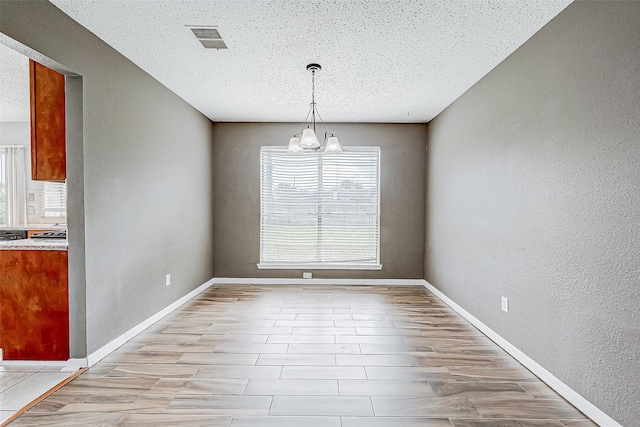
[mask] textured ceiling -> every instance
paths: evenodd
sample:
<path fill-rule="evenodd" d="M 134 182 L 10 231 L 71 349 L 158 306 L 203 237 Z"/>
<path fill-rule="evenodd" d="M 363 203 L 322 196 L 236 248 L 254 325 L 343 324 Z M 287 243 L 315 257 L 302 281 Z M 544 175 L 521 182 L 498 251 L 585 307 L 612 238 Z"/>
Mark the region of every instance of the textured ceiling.
<path fill-rule="evenodd" d="M 0 45 L 0 122 L 20 122 L 29 121 L 30 117 L 29 102 L 29 62 L 28 58 L 1 44 Z"/>
<path fill-rule="evenodd" d="M 342 122 L 427 122 L 481 78 L 569 4 L 572 0 L 525 0 L 351 1 L 329 0 L 301 1 L 282 0 L 242 1 L 122 1 L 50 0 L 54 4 L 214 121 L 303 121 L 310 101 L 310 75 L 305 69 L 306 64 L 317 61 L 323 67 L 316 80 L 316 98 L 323 120 Z M 189 29 L 189 25 L 217 26 L 229 50 L 205 50 Z"/>

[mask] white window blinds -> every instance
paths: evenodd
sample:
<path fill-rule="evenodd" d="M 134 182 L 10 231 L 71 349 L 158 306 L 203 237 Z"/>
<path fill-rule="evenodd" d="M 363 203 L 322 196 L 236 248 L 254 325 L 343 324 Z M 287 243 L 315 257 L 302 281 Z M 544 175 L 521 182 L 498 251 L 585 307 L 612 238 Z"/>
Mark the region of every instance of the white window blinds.
<path fill-rule="evenodd" d="M 43 199 L 44 213 L 45 217 L 62 217 L 66 216 L 66 183 L 50 182 L 44 182 Z"/>
<path fill-rule="evenodd" d="M 359 147 L 332 154 L 307 153 L 299 156 L 286 155 L 286 147 L 261 147 L 261 253 L 260 268 L 330 268 L 379 269 L 379 187 L 380 147 Z"/>

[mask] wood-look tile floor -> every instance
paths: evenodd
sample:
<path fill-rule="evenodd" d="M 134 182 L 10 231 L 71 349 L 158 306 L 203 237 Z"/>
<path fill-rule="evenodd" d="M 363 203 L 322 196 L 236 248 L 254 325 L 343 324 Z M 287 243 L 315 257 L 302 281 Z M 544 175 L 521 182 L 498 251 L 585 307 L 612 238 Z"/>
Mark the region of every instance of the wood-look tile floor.
<path fill-rule="evenodd" d="M 142 333 L 14 421 L 11 427 L 51 425 L 78 426 L 207 426 L 384 427 L 447 426 L 463 427 L 596 426 L 425 288 L 418 286 L 264 286 L 216 285 Z"/>

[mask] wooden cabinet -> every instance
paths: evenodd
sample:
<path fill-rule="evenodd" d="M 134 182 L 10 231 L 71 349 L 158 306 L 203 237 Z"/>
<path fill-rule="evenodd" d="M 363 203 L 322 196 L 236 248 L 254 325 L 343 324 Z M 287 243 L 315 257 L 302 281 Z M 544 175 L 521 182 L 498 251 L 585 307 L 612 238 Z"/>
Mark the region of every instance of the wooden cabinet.
<path fill-rule="evenodd" d="M 65 114 L 65 76 L 30 59 L 30 83 L 31 137 L 32 180 L 64 181 L 66 177 L 66 137 Z"/>
<path fill-rule="evenodd" d="M 68 296 L 68 252 L 61 250 L 0 250 L 0 316 L 0 346 L 3 350 L 3 359 L 8 360 L 67 360 L 69 356 L 69 319 Z"/>

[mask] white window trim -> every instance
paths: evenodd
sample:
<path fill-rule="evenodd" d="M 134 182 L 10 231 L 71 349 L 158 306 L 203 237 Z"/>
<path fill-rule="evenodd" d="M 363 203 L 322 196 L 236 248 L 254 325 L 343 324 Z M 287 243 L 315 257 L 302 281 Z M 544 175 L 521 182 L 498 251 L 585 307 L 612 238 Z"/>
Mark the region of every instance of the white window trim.
<path fill-rule="evenodd" d="M 377 170 L 378 180 L 377 193 L 377 222 L 378 238 L 376 250 L 376 263 L 367 262 L 357 263 L 286 263 L 262 262 L 262 244 L 260 240 L 260 262 L 256 264 L 258 269 L 301 270 L 301 269 L 316 270 L 382 270 L 383 266 L 380 262 L 381 230 L 380 216 L 381 206 L 381 165 L 382 161 L 381 150 L 379 146 L 358 146 L 344 147 L 343 145 L 342 150 L 348 152 L 367 151 L 373 149 L 377 149 L 380 155 L 378 159 Z M 262 200 L 260 200 L 260 236 L 262 236 L 262 228 L 263 224 L 262 217 Z M 262 197 L 263 183 L 260 178 L 260 198 Z M 263 146 L 265 148 L 282 148 L 279 146 Z M 262 165 L 260 161 L 260 169 Z"/>
<path fill-rule="evenodd" d="M 317 270 L 382 270 L 382 264 L 360 263 L 324 263 L 320 264 L 302 263 L 258 263 L 257 265 L 258 269 L 294 269 L 298 270 L 302 269 Z"/>

